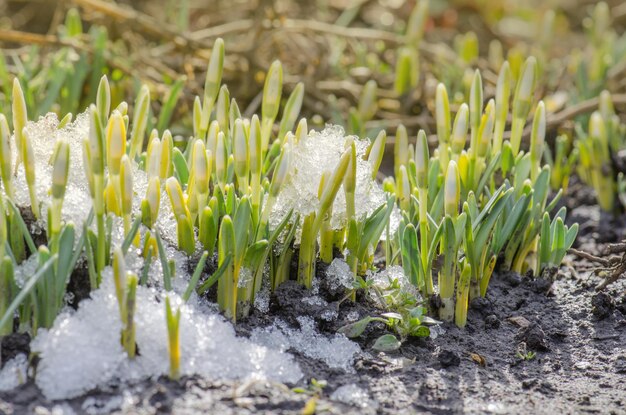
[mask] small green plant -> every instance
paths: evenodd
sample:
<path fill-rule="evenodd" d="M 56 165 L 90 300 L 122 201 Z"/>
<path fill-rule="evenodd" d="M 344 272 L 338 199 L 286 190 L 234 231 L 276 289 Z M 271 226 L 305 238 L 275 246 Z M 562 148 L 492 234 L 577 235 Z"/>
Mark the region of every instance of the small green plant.
<path fill-rule="evenodd" d="M 522 361 L 528 361 L 533 360 L 536 356 L 536 352 L 528 350 L 525 342 L 523 342 L 518 345 L 516 352 L 516 357 Z"/>
<path fill-rule="evenodd" d="M 306 388 L 301 387 L 293 388 L 292 390 L 297 393 L 310 395 L 313 396 L 320 396 L 323 392 L 324 388 L 326 388 L 328 384 L 326 380 L 321 379 L 319 380 L 315 378 L 311 378 L 310 382 Z"/>
<path fill-rule="evenodd" d="M 368 316 L 340 328 L 339 332 L 350 338 L 361 336 L 369 324 L 375 322 L 383 323 L 393 334 L 388 333 L 379 337 L 372 346 L 374 350 L 386 352 L 397 350 L 409 337 L 428 337 L 430 333 L 429 325 L 437 324 L 437 321 L 427 316 L 427 309 L 420 305 L 415 293 L 403 287 L 399 277 L 390 274 L 383 283 L 375 283 L 373 279 L 364 280 L 358 276 L 354 284 L 354 289 L 363 289 L 373 298 L 384 311 L 379 316 Z"/>

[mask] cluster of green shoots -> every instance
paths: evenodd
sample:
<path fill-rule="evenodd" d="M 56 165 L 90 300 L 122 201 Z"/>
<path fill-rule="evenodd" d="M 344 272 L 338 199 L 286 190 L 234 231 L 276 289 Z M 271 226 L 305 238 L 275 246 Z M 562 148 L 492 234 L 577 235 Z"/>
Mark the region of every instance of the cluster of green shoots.
<path fill-rule="evenodd" d="M 612 96 L 606 88 L 610 87 L 611 79 L 618 73 L 626 58 L 626 37 L 620 37 L 611 26 L 610 7 L 604 2 L 598 2 L 593 8 L 590 15 L 583 22 L 587 40 L 585 49 L 575 49 L 569 57 L 567 72 L 575 80 L 569 101 L 572 105 L 585 100 L 597 99 L 598 104 L 597 109 L 591 115 L 583 114 L 575 117 L 575 127 L 573 132 L 560 134 L 556 139 L 552 150 L 546 146 L 546 161 L 551 167 L 551 186 L 553 190 L 567 189 L 571 174 L 576 173 L 582 182 L 594 189 L 598 204 L 605 212 L 616 212 L 616 194 L 623 206 L 626 206 L 626 185 L 622 174 L 616 171 L 612 156 L 625 149 L 626 127 L 615 113 Z"/>
<path fill-rule="evenodd" d="M 537 61 L 529 57 L 522 69 L 509 112 L 512 78 L 507 62 L 500 71 L 496 96 L 484 106 L 481 72 L 474 73 L 469 104 L 459 105 L 453 123 L 445 85 L 437 87 L 437 146 L 431 158 L 428 138 L 422 130 L 413 146 L 403 126 L 397 130 L 395 145 L 395 175 L 384 182 L 388 200 L 367 216 L 356 215 L 357 155 L 355 137 L 347 137 L 336 167 L 323 173 L 319 186 L 317 209 L 304 216 L 291 211 L 272 226 L 270 219 L 283 187 L 290 179 L 295 159 L 300 156 L 294 149 L 309 133 L 305 118 L 298 121 L 305 88 L 299 84 L 283 102 L 283 73 L 280 61 L 273 62 L 266 75 L 260 116 L 244 117 L 222 80 L 225 44 L 218 38 L 212 50 L 202 96 L 195 99 L 193 107 L 193 137 L 177 143 L 168 130 L 147 129 L 151 109 L 149 88 L 139 89 L 131 119 L 125 101 L 112 109 L 108 78 L 100 78 L 95 104 L 88 107 L 89 132 L 83 143 L 84 172 L 93 206 L 78 238 L 74 223 L 63 221 L 61 215 L 70 168 L 69 144 L 60 138 L 50 161 L 53 169 L 46 244 L 37 248 L 15 202 L 13 180 L 19 165 L 23 165 L 34 218 L 42 216 L 37 195 L 32 142 L 25 127 L 28 120 L 26 102 L 19 81 L 14 80 L 12 94 L 12 132 L 7 119 L 0 114 L 0 168 L 4 193 L 0 199 L 0 310 L 2 335 L 12 332 L 15 313 L 19 314 L 19 330 L 37 331 L 37 327 L 51 327 L 63 304 L 67 285 L 79 259 L 84 258 L 92 291 L 99 287 L 111 266 L 122 325 L 120 340 L 130 359 L 136 355 L 134 316 L 143 311 L 136 306 L 137 287 L 148 284 L 151 261 L 161 261 L 172 378 L 180 376 L 180 310 L 170 298 L 176 268 L 163 247 L 168 241 L 190 257 L 202 253 L 182 299 L 187 302 L 195 290 L 200 296 L 217 282 L 217 301 L 224 314 L 234 322 L 248 315 L 265 278 L 272 291 L 289 278 L 291 261 L 297 252 L 298 264 L 295 279 L 310 289 L 316 274 L 316 261 L 331 263 L 337 252 L 344 253 L 357 288 L 365 286 L 368 273 L 374 269 L 374 255 L 383 239 L 387 266 L 399 263 L 424 300 L 437 294 L 441 297 L 440 318 L 464 327 L 469 300 L 484 295 L 499 256 L 504 267 L 521 273 L 529 269 L 539 274 L 548 267 L 558 266 L 574 240 L 578 228 L 564 225 L 565 209 L 551 215 L 560 194 L 549 201 L 550 168 L 541 164 L 545 134 L 545 108 L 541 101 L 536 105 L 529 152 L 520 151 L 524 126 L 532 108 Z M 406 335 L 425 335 L 420 323 L 427 311 L 417 296 L 381 319 Z M 383 131 L 370 143 L 364 158 L 370 164 L 371 180 L 377 176 L 387 140 Z M 29 255 L 37 255 L 36 271 L 19 290 L 14 271 Z M 176 240 L 163 241 L 159 224 L 167 202 L 176 225 Z M 332 209 L 339 191 L 345 195 L 346 221 L 340 229 L 331 226 Z M 132 245 L 146 258 L 141 275 L 126 270 L 125 255 Z M 120 246 L 114 246 L 111 230 L 115 216 L 123 222 L 124 240 Z M 216 253 L 218 269 L 209 277 L 203 279 L 205 263 Z M 145 194 L 135 194 L 138 170 L 148 178 Z M 381 340 L 380 350 L 390 350 L 398 344 L 388 337 Z M 392 225 L 392 214 L 398 209 L 402 218 L 397 231 Z M 503 139 L 509 113 L 512 119 L 510 139 Z M 367 98 L 358 113 L 372 117 Z M 72 118 L 70 113 L 59 122 L 65 126 Z M 14 145 L 18 156 L 14 163 L 10 153 Z M 140 199 L 139 208 L 133 208 L 135 196 Z M 354 289 L 346 294 L 354 299 Z"/>
<path fill-rule="evenodd" d="M 523 73 L 525 56 L 532 55 L 536 57 L 535 67 L 537 84 L 536 88 L 560 92 L 546 98 L 546 106 L 551 113 L 564 104 L 571 106 L 599 99 L 599 108 L 591 117 L 585 113 L 575 116 L 575 127 L 573 131 L 563 131 L 555 140 L 543 150 L 546 163 L 551 167 L 550 186 L 553 191 L 567 191 L 571 176 L 575 173 L 588 185 L 594 188 L 599 206 L 607 212 L 615 212 L 616 193 L 621 201 L 626 201 L 626 182 L 613 166 L 611 155 L 625 149 L 625 129 L 615 113 L 608 89 L 615 78 L 621 73 L 626 57 L 626 36 L 621 35 L 612 27 L 610 6 L 605 2 L 598 2 L 590 8 L 590 14 L 583 22 L 585 37 L 584 47 L 575 46 L 566 59 L 555 59 L 552 52 L 557 14 L 551 10 L 546 11 L 530 44 L 519 42 L 507 50 L 506 56 L 501 42 L 497 39 L 491 40 L 485 57 L 480 57 L 478 37 L 473 31 L 456 35 L 453 44 L 454 53 L 443 64 L 435 62 L 431 67 L 432 72 L 446 86 L 453 105 L 459 105 L 471 99 L 474 74 L 473 68 L 479 61 L 491 71 L 498 73 L 506 61 L 511 81 L 519 81 Z M 395 92 L 401 96 L 412 93 L 419 85 L 419 47 L 422 42 L 425 22 L 428 16 L 428 0 L 418 1 L 407 23 L 404 45 L 397 49 L 395 80 Z M 571 80 L 571 87 L 563 87 L 563 76 Z M 605 124 L 600 131 L 600 123 Z"/>
<path fill-rule="evenodd" d="M 438 292 L 440 299 L 439 317 L 445 321 L 455 320 L 458 326 L 465 326 L 469 300 L 486 295 L 488 284 L 499 257 L 503 268 L 521 273 L 531 269 L 538 276 L 547 268 L 557 266 L 573 243 L 577 232 L 577 224 L 569 228 L 564 224 L 565 208 L 550 216 L 561 194 L 549 199 L 550 166 L 542 165 L 546 125 L 545 105 L 541 101 L 535 106 L 529 152 L 520 151 L 524 126 L 533 106 L 536 60 L 531 56 L 525 61 L 516 89 L 512 89 L 509 65 L 505 61 L 499 74 L 495 96 L 483 107 L 484 100 L 481 73 L 476 71 L 473 78 L 469 104 L 461 104 L 452 123 L 447 91 L 443 84 L 438 85 L 436 98 L 437 146 L 431 158 L 427 134 L 420 130 L 415 145 L 410 144 L 404 127 L 400 127 L 396 133 L 395 152 L 395 179 L 387 178 L 384 187 L 396 195 L 402 215 L 399 231 L 386 245 L 387 265 L 398 261 L 424 297 L 428 298 Z M 510 139 L 503 139 L 509 113 L 511 118 Z M 438 274 L 438 290 L 434 289 L 434 273 Z M 509 106 L 511 94 L 513 98 L 510 113 Z"/>

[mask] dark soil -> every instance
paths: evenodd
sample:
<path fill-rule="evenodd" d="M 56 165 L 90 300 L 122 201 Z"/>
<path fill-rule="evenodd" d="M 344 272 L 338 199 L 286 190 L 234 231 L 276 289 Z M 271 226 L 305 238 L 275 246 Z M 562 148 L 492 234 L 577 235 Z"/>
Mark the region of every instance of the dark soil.
<path fill-rule="evenodd" d="M 465 413 L 520 414 L 626 413 L 626 279 L 620 280 L 601 293 L 594 291 L 599 279 L 588 274 L 593 264 L 568 256 L 565 265 L 549 279 L 505 273 L 494 275 L 486 298 L 472 302 L 465 330 L 446 323 L 445 333 L 434 339 L 410 339 L 396 353 L 375 353 L 370 346 L 384 331 L 383 326 L 372 324 L 358 341 L 363 350 L 355 364 L 355 373 L 345 373 L 293 352 L 306 377 L 297 385 L 282 385 L 265 382 L 240 383 L 211 381 L 195 377 L 176 382 L 163 379 L 107 390 L 96 390 L 80 398 L 62 402 L 47 402 L 32 381 L 13 391 L 0 393 L 0 414 L 50 413 L 54 410 L 79 413 L 168 413 L 187 414 L 204 413 L 227 414 L 267 413 L 300 414 L 312 396 L 293 392 L 291 386 L 307 387 L 312 377 L 328 381 L 317 402 L 318 413 L 364 414 Z M 245 337 L 255 328 L 270 325 L 277 317 L 295 326 L 297 316 L 306 315 L 315 319 L 321 331 L 331 334 L 348 322 L 347 315 L 355 312 L 361 317 L 377 313 L 362 297 L 356 304 L 341 300 L 341 295 L 329 292 L 322 278 L 319 294 L 328 301 L 328 306 L 314 306 L 300 300 L 311 294 L 294 282 L 287 282 L 272 296 L 269 314 L 255 314 L 237 326 L 238 333 Z M 625 217 L 610 218 L 594 207 L 565 200 L 572 209 L 570 219 L 574 218 L 582 225 L 577 247 L 598 254 L 606 243 L 623 238 Z M 361 408 L 329 400 L 331 393 L 339 387 L 353 382 L 369 393 L 369 400 Z M 16 350 L 4 344 L 20 343 L 17 337 L 3 340 L 3 360 Z M 330 308 L 340 311 L 337 320 L 328 323 L 320 317 Z"/>

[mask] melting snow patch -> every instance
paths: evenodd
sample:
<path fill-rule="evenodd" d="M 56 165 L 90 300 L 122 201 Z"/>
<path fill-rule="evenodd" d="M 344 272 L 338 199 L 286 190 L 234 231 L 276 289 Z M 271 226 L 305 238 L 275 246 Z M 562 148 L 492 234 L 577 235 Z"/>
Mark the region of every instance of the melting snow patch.
<path fill-rule="evenodd" d="M 269 282 L 267 278 L 263 278 L 262 282 L 262 286 L 260 290 L 256 294 L 254 300 L 254 305 L 255 309 L 262 313 L 268 313 L 270 308 L 270 291 Z"/>
<path fill-rule="evenodd" d="M 271 349 L 285 351 L 290 349 L 303 354 L 304 356 L 322 361 L 331 368 L 341 369 L 345 371 L 353 371 L 353 364 L 356 354 L 360 352 L 360 347 L 342 334 L 337 333 L 333 336 L 327 337 L 316 330 L 314 320 L 309 317 L 302 316 L 297 318 L 300 329 L 291 328 L 283 320 L 278 320 L 273 325 L 263 329 L 254 329 L 250 339 L 256 343 L 264 345 Z"/>
<path fill-rule="evenodd" d="M 74 314 L 64 313 L 57 318 L 54 325 L 49 331 L 41 330 L 32 344 L 32 350 L 41 353 L 36 383 L 48 399 L 63 399 L 78 396 L 91 389 L 111 383 L 153 378 L 166 374 L 169 370 L 164 300 L 161 292 L 141 286 L 137 287 L 136 339 L 139 355 L 132 361 L 128 359 L 120 344 L 120 332 L 121 326 L 110 268 L 106 269 L 101 288 L 91 293 L 91 299 L 85 300 Z M 211 379 L 223 379 L 270 378 L 280 382 L 295 383 L 303 375 L 292 357 L 281 350 L 273 350 L 236 336 L 233 327 L 219 315 L 203 313 L 200 309 L 183 304 L 178 294 L 170 293 L 174 305 L 181 307 L 181 372 L 185 375 L 199 374 Z"/>
<path fill-rule="evenodd" d="M 320 132 L 312 131 L 305 137 L 295 144 L 292 150 L 295 155 L 292 160 L 289 178 L 281 190 L 271 217 L 271 225 L 276 226 L 290 210 L 305 216 L 317 210 L 319 206 L 318 193 L 320 181 L 323 173 L 334 171 L 345 149 L 346 140 L 355 140 L 357 153 L 357 178 L 355 194 L 356 216 L 360 218 L 370 214 L 380 206 L 386 202 L 387 198 L 380 185 L 371 178 L 371 165 L 364 157 L 370 143 L 370 139 L 360 139 L 355 136 L 346 136 L 342 127 L 334 125 L 329 125 Z M 331 226 L 336 230 L 346 225 L 346 205 L 344 193 L 341 189 L 337 195 L 332 209 Z"/>
<path fill-rule="evenodd" d="M 366 391 L 355 384 L 351 383 L 342 386 L 337 389 L 331 394 L 330 399 L 361 408 L 366 408 L 371 407 L 375 409 L 377 406 L 376 402 L 372 401 Z"/>
<path fill-rule="evenodd" d="M 359 314 L 356 310 L 352 310 L 354 311 L 351 311 L 347 314 L 346 319 L 347 321 L 352 322 L 357 321 L 359 318 Z"/>
<path fill-rule="evenodd" d="M 39 257 L 38 253 L 32 255 L 27 259 L 20 264 L 15 268 L 14 278 L 16 285 L 20 288 L 22 288 L 28 279 L 35 274 L 39 265 Z"/>
<path fill-rule="evenodd" d="M 327 309 L 329 310 L 326 310 L 322 313 L 321 318 L 326 321 L 334 321 L 338 317 L 338 313 L 336 310 L 332 309 Z"/>
<path fill-rule="evenodd" d="M 0 372 L 0 391 L 7 391 L 13 389 L 26 382 L 27 376 L 27 370 L 28 364 L 26 354 L 20 354 L 7 362 Z"/>
<path fill-rule="evenodd" d="M 45 224 L 47 220 L 47 209 L 50 204 L 51 198 L 49 192 L 51 185 L 52 166 L 49 162 L 54 151 L 56 141 L 63 139 L 67 141 L 70 147 L 70 161 L 72 168 L 70 168 L 62 212 L 63 220 L 71 220 L 78 224 L 82 224 L 86 220 L 92 205 L 87 181 L 83 165 L 83 141 L 88 137 L 89 129 L 89 116 L 85 113 L 79 114 L 73 122 L 60 129 L 58 127 L 59 121 L 55 113 L 48 113 L 36 122 L 31 121 L 26 124 L 25 128 L 32 144 L 35 163 L 33 167 L 35 171 L 36 181 L 36 191 L 41 207 L 41 217 L 40 226 L 32 229 L 33 233 L 39 233 L 46 228 Z M 14 182 L 15 196 L 14 201 L 19 206 L 30 206 L 30 200 L 25 176 L 23 163 L 21 163 Z M 13 145 L 13 165 L 17 157 L 17 149 Z"/>
<path fill-rule="evenodd" d="M 343 259 L 339 258 L 335 258 L 328 267 L 326 271 L 327 277 L 328 277 L 329 287 L 332 291 L 336 291 L 340 288 L 344 288 L 349 289 L 353 287 L 354 276 L 348 264 Z"/>

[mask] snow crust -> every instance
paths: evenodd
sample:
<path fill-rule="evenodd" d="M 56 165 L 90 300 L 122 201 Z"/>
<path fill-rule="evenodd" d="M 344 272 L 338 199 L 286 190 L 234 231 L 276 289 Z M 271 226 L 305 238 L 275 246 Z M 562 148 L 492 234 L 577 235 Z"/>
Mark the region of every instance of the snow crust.
<path fill-rule="evenodd" d="M 369 139 L 360 139 L 355 136 L 346 136 L 342 127 L 335 125 L 329 125 L 319 132 L 313 130 L 293 146 L 290 172 L 287 181 L 282 187 L 271 217 L 271 224 L 276 226 L 285 216 L 292 209 L 303 217 L 315 211 L 319 208 L 318 192 L 322 175 L 326 172 L 334 172 L 345 149 L 347 140 L 354 140 L 356 144 L 357 156 L 357 178 L 355 194 L 356 216 L 362 218 L 369 214 L 386 202 L 387 198 L 381 187 L 376 181 L 371 179 L 371 165 L 364 157 L 370 143 Z M 344 192 L 340 189 L 333 205 L 332 210 L 331 226 L 335 229 L 343 228 L 347 224 L 346 213 L 346 204 Z"/>
<path fill-rule="evenodd" d="M 360 351 L 360 347 L 342 334 L 337 333 L 332 337 L 327 337 L 319 333 L 312 318 L 305 316 L 296 317 L 301 328 L 295 329 L 290 327 L 283 320 L 277 320 L 271 327 L 255 329 L 250 337 L 252 341 L 266 346 L 271 349 L 284 351 L 291 350 L 297 351 L 307 357 L 324 362 L 328 367 L 348 371 L 353 371 L 353 365 L 355 357 Z"/>
<path fill-rule="evenodd" d="M 120 343 L 121 325 L 111 269 L 106 268 L 100 288 L 91 293 L 91 299 L 84 300 L 76 312 L 65 312 L 59 316 L 49 331 L 41 330 L 31 345 L 32 350 L 41 354 L 36 383 L 48 399 L 63 399 L 78 396 L 91 389 L 113 383 L 160 377 L 169 373 L 169 366 L 165 317 L 164 294 L 160 289 L 137 286 L 136 340 L 139 354 L 134 360 L 129 360 Z M 186 375 L 199 374 L 211 379 L 271 379 L 282 382 L 295 383 L 303 376 L 293 357 L 280 350 L 273 350 L 236 335 L 233 326 L 217 314 L 204 313 L 200 305 L 183 304 L 177 293 L 169 293 L 171 302 L 181 309 L 181 372 Z"/>
<path fill-rule="evenodd" d="M 27 378 L 27 370 L 28 364 L 26 354 L 20 354 L 6 362 L 6 363 L 0 372 L 0 391 L 8 391 L 13 389 L 26 382 Z"/>

